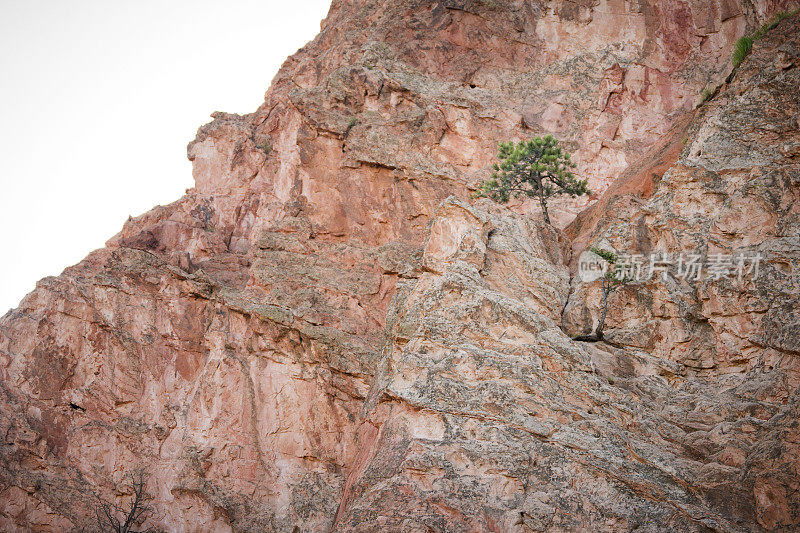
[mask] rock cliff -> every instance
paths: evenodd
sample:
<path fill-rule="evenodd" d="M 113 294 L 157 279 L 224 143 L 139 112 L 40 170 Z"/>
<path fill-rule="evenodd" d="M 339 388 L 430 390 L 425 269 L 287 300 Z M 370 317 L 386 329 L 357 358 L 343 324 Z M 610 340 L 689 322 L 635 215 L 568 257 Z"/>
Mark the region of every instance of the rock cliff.
<path fill-rule="evenodd" d="M 187 148 L 197 186 L 176 202 L 129 220 L 118 235 L 60 276 L 46 279 L 0 322 L 0 523 L 4 530 L 64 531 L 96 528 L 97 499 L 126 502 L 125 473 L 145 468 L 154 506 L 147 525 L 169 531 L 749 531 L 797 529 L 800 519 L 798 232 L 800 36 L 797 16 L 783 21 L 755 45 L 752 55 L 733 73 L 729 58 L 734 41 L 786 6 L 778 1 L 552 1 L 463 0 L 421 1 L 335 0 L 317 38 L 286 61 L 256 112 L 245 116 L 217 113 Z M 597 320 L 597 286 L 576 277 L 577 257 L 590 243 L 625 251 L 759 252 L 765 257 L 760 278 L 751 283 L 658 281 L 625 287 L 612 295 L 606 343 L 573 342 Z M 561 230 L 542 224 L 534 206 L 467 200 L 493 161 L 497 142 L 547 133 L 563 139 L 595 193 L 589 201 L 557 204 Z M 719 88 L 712 101 L 695 110 L 703 88 Z"/>

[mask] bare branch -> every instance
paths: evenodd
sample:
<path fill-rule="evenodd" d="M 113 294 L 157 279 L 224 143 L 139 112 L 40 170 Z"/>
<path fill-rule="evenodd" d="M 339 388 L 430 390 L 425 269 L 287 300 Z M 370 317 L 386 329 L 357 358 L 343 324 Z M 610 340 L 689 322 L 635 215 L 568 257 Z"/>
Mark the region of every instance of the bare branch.
<path fill-rule="evenodd" d="M 97 511 L 98 524 L 101 531 L 108 531 L 116 533 L 134 533 L 134 529 L 142 524 L 152 510 L 148 503 L 152 498 L 145 490 L 147 479 L 144 471 L 140 470 L 135 473 L 130 474 L 130 488 L 133 494 L 130 501 L 130 505 L 127 511 L 113 504 L 105 502 L 98 497 L 99 501 Z M 119 519 L 116 515 L 122 515 L 124 522 Z"/>

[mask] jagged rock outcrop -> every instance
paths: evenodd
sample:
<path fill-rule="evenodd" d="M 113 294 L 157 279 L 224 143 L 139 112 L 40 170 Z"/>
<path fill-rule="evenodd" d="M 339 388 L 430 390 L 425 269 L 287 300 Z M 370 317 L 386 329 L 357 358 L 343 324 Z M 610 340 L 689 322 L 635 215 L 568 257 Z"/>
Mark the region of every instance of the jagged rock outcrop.
<path fill-rule="evenodd" d="M 796 318 L 796 295 L 783 272 L 796 272 L 795 228 L 797 96 L 786 88 L 797 81 L 796 20 L 784 21 L 753 53 L 722 92 L 696 119 L 689 114 L 702 88 L 725 80 L 732 41 L 780 8 L 781 2 L 603 2 L 418 1 L 402 2 L 335 1 L 318 37 L 286 62 L 256 113 L 245 116 L 216 113 L 187 148 L 197 186 L 176 202 L 128 221 L 118 236 L 58 277 L 46 279 L 0 322 L 0 524 L 3 530 L 92 530 L 97 494 L 108 500 L 125 501 L 124 475 L 139 466 L 147 470 L 154 509 L 148 525 L 169 531 L 486 530 L 749 530 L 790 528 L 798 522 L 796 338 L 776 326 Z M 742 313 L 711 286 L 716 303 L 691 307 L 698 347 L 678 353 L 672 340 L 635 343 L 617 326 L 686 320 L 678 311 L 668 316 L 616 300 L 609 319 L 620 346 L 576 344 L 563 332 L 592 322 L 591 289 L 570 282 L 571 244 L 603 239 L 622 246 L 630 231 L 675 232 L 685 221 L 667 216 L 679 196 L 691 195 L 704 232 L 733 246 L 760 246 L 770 254 L 779 297 L 762 287 L 747 292 Z M 650 200 L 628 197 L 624 186 L 600 199 L 601 205 L 617 202 L 607 218 L 590 211 L 564 233 L 540 223 L 525 204 L 509 209 L 464 200 L 492 161 L 498 141 L 552 132 L 576 150 L 579 169 L 599 194 L 615 175 L 655 145 L 659 165 L 646 158 L 633 167 L 645 174 L 670 166 L 669 175 L 648 189 L 636 178 L 620 183 Z M 759 332 L 737 332 L 747 363 L 733 353 L 731 317 Z M 681 167 L 673 165 L 677 135 L 670 128 L 689 133 Z M 753 178 L 766 186 L 763 202 L 755 203 L 743 192 Z M 733 212 L 745 204 L 759 223 L 737 227 Z M 705 179 L 717 201 L 713 213 L 700 210 Z M 775 111 L 755 117 L 755 102 L 768 102 Z M 736 160 L 741 146 L 753 147 L 753 161 Z M 691 357 L 715 362 L 686 373 Z M 562 223 L 582 205 L 561 204 Z M 631 214 L 650 202 L 644 223 Z"/>
<path fill-rule="evenodd" d="M 758 277 L 753 271 L 740 280 L 730 264 L 730 276 L 717 280 L 704 271 L 699 280 L 674 276 L 662 281 L 660 273 L 647 283 L 635 283 L 615 294 L 608 341 L 640 347 L 663 359 L 675 361 L 693 373 L 743 373 L 759 366 L 793 366 L 800 349 L 797 340 L 798 279 L 797 275 L 800 228 L 798 213 L 798 167 L 800 97 L 796 91 L 800 78 L 798 42 L 792 37 L 797 28 L 794 19 L 769 32 L 723 90 L 698 112 L 690 127 L 677 130 L 670 141 L 675 147 L 655 150 L 655 158 L 672 157 L 669 167 L 656 174 L 655 186 L 634 168 L 621 180 L 636 184 L 627 191 L 614 190 L 575 221 L 568 231 L 575 238 L 576 252 L 590 241 L 609 245 L 618 250 L 647 255 L 652 251 L 712 256 L 716 254 L 760 256 Z M 564 315 L 566 328 L 574 333 L 593 324 L 597 284 L 585 284 L 575 277 L 573 294 Z M 658 167 L 650 164 L 647 173 Z"/>
<path fill-rule="evenodd" d="M 633 283 L 612 294 L 606 340 L 627 351 L 640 350 L 661 362 L 660 374 L 676 384 L 693 375 L 712 391 L 725 391 L 760 404 L 759 413 L 739 411 L 741 425 L 753 423 L 751 435 L 727 435 L 726 422 L 715 412 L 691 437 L 702 461 L 728 467 L 757 502 L 752 511 L 759 526 L 769 529 L 796 529 L 800 523 L 798 421 L 800 374 L 798 340 L 800 248 L 800 165 L 798 161 L 800 105 L 800 45 L 797 16 L 768 32 L 718 95 L 698 112 L 694 121 L 676 131 L 670 141 L 654 150 L 644 167 L 631 169 L 621 180 L 621 185 L 584 213 L 568 229 L 578 250 L 591 243 L 646 256 L 652 252 L 684 253 L 711 258 L 715 255 L 761 257 L 757 273 L 749 270 L 740 279 L 733 264 L 720 279 L 706 270 L 699 278 L 677 276 L 674 268 L 663 280 L 660 273 L 647 282 Z M 584 283 L 574 276 L 570 298 L 563 315 L 565 330 L 575 334 L 592 328 L 598 314 L 598 282 Z"/>
<path fill-rule="evenodd" d="M 796 523 L 793 473 L 798 449 L 787 436 L 797 439 L 796 401 L 785 404 L 760 396 L 775 384 L 774 376 L 751 376 L 734 387 L 716 387 L 700 382 L 667 379 L 662 362 L 644 352 L 573 342 L 552 317 L 566 299 L 567 286 L 556 284 L 565 274 L 562 261 L 566 254 L 554 230 L 498 210 L 492 214 L 451 200 L 444 203 L 432 226 L 450 225 L 447 241 L 432 231 L 422 261 L 438 265 L 398 290 L 386 327 L 391 337 L 366 405 L 369 413 L 359 432 L 360 451 L 346 481 L 336 529 L 344 531 L 708 531 L 739 531 L 790 526 Z M 545 300 L 527 299 L 515 284 L 533 288 L 537 283 L 560 288 Z M 451 246 L 453 238 L 467 246 Z"/>

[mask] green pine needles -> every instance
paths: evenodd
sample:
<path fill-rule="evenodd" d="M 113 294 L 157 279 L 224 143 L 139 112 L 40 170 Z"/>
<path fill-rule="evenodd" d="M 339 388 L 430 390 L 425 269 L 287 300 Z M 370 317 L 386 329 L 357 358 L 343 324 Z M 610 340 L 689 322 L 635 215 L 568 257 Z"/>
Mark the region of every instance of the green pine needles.
<path fill-rule="evenodd" d="M 558 145 L 558 141 L 550 135 L 516 143 L 510 142 L 500 144 L 498 157 L 502 162 L 493 166 L 494 172 L 488 181 L 482 182 L 476 195 L 488 197 L 501 203 L 507 203 L 510 198 L 526 196 L 539 199 L 545 221 L 551 224 L 547 208 L 547 198 L 565 193 L 573 197 L 590 193 L 586 180 L 578 180 L 570 170 L 576 166 L 570 159 L 570 154 L 562 150 Z"/>

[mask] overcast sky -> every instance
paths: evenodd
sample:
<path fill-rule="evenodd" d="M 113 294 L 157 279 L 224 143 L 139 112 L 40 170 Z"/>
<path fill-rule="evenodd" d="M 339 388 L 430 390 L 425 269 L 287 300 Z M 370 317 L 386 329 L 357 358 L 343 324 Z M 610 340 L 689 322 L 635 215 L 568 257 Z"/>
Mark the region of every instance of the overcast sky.
<path fill-rule="evenodd" d="M 224 1 L 198 0 L 0 0 L 0 107 L 3 116 L 0 143 L 0 315 L 17 304 L 42 276 L 57 275 L 66 267 L 77 262 L 118 232 L 126 218 L 178 199 L 193 183 L 185 146 L 214 110 L 241 113 L 254 112 L 282 61 L 315 36 L 331 0 L 228 0 Z"/>

